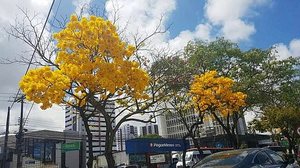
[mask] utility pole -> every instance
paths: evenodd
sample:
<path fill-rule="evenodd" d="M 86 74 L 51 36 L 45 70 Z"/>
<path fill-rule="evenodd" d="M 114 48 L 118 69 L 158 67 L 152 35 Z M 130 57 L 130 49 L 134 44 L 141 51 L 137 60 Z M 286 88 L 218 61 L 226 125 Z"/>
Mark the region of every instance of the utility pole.
<path fill-rule="evenodd" d="M 3 153 L 2 164 L 2 168 L 5 168 L 6 167 L 7 153 L 7 146 L 8 138 L 9 128 L 10 112 L 10 107 L 8 107 L 8 111 L 6 125 L 6 130 L 5 134 L 4 147 Z"/>
<path fill-rule="evenodd" d="M 19 124 L 19 131 L 16 136 L 16 142 L 17 158 L 17 168 L 22 168 L 22 161 L 21 157 L 22 151 L 23 135 L 24 134 L 23 131 L 23 112 L 24 98 L 25 98 L 23 94 L 20 99 L 21 105 L 20 121 Z"/>

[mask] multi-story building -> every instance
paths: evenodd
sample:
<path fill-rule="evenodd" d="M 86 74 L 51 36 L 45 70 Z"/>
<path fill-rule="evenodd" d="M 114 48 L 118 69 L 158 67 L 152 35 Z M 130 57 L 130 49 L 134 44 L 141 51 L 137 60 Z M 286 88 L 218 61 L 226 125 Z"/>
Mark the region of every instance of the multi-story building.
<path fill-rule="evenodd" d="M 181 138 L 185 135 L 187 134 L 187 130 L 182 121 L 182 118 L 178 115 L 175 113 L 169 113 L 162 116 L 160 116 L 158 120 L 159 125 L 161 134 L 160 135 L 165 138 Z M 191 127 L 191 125 L 197 121 L 197 116 L 192 113 L 185 113 L 184 119 L 189 127 Z"/>
<path fill-rule="evenodd" d="M 188 132 L 185 125 L 183 124 L 182 120 L 182 116 L 179 115 L 174 112 L 175 113 L 169 113 L 163 116 L 160 116 L 158 120 L 159 120 L 159 124 L 161 132 L 161 136 L 167 138 L 184 138 L 182 137 L 188 133 Z M 226 134 L 226 133 L 220 124 L 217 123 L 217 122 L 210 119 L 205 119 L 203 124 L 199 125 L 198 136 L 201 137 L 207 137 Z M 197 122 L 198 118 L 199 117 L 195 114 L 191 112 L 186 112 L 188 113 L 185 113 L 183 118 L 190 129 L 193 123 Z M 238 125 L 238 134 L 241 135 L 245 135 L 246 131 L 246 126 L 245 121 L 243 118 L 239 120 Z M 230 119 L 230 123 L 232 124 L 232 119 Z"/>
<path fill-rule="evenodd" d="M 158 127 L 158 125 L 156 124 L 151 123 L 147 123 L 145 126 L 141 126 L 140 129 L 140 136 L 143 136 L 151 134 L 159 134 Z"/>
<path fill-rule="evenodd" d="M 106 140 L 105 141 L 106 131 L 106 124 L 103 116 L 100 112 L 89 119 L 88 123 L 93 136 L 92 140 L 93 148 L 93 156 L 97 156 L 103 154 L 105 150 L 105 146 Z M 85 131 L 84 124 L 78 112 L 75 108 L 68 106 L 66 108 L 65 125 L 65 129 L 68 130 L 77 131 L 85 135 Z M 114 105 L 115 104 L 111 103 L 107 105 L 106 111 L 112 115 L 113 118 L 115 115 L 113 112 Z M 88 154 L 88 142 L 86 142 L 86 151 Z M 93 107 L 90 106 L 88 110 L 93 112 Z M 113 150 L 116 150 L 116 146 L 114 142 Z M 113 123 L 113 126 L 115 126 L 115 123 Z"/>
<path fill-rule="evenodd" d="M 86 157 L 85 148 L 82 144 L 84 144 L 85 140 L 85 136 L 78 133 L 79 132 L 67 131 L 62 132 L 47 130 L 38 130 L 40 131 L 25 132 L 22 142 L 22 152 L 21 157 L 22 167 L 30 168 L 39 167 L 39 168 L 44 167 L 63 167 L 82 168 L 86 168 L 85 157 Z M 2 165 L 5 161 L 5 168 L 13 168 L 17 167 L 17 154 L 14 152 L 16 147 L 16 136 L 12 134 L 8 136 L 7 143 L 7 153 L 6 160 L 3 160 L 3 150 L 0 150 L 0 165 Z M 76 147 L 71 150 L 65 150 L 62 146 L 68 144 L 81 144 Z M 0 149 L 4 147 L 5 136 L 0 136 Z"/>
<path fill-rule="evenodd" d="M 116 138 L 117 150 L 120 151 L 126 150 L 125 149 L 125 141 L 129 139 L 137 138 L 138 137 L 138 133 L 137 126 L 129 125 L 131 124 L 127 124 L 123 126 L 117 131 Z"/>

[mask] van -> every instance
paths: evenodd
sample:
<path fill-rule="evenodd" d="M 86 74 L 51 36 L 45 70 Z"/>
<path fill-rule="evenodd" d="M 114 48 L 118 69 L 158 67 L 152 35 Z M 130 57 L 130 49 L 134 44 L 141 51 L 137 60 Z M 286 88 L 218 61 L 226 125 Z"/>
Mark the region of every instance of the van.
<path fill-rule="evenodd" d="M 212 151 L 208 149 L 204 149 L 203 151 L 202 149 L 202 155 L 198 152 L 200 151 L 187 151 L 186 154 L 185 158 L 186 166 L 187 168 L 191 167 L 196 163 L 205 157 L 212 154 Z M 181 168 L 183 167 L 182 158 L 181 161 L 180 161 L 176 164 L 176 168 Z"/>

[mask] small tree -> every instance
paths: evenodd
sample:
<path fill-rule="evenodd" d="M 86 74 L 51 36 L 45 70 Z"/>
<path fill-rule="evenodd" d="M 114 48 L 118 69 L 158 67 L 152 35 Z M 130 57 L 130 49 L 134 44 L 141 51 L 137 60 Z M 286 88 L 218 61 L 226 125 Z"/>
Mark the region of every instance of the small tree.
<path fill-rule="evenodd" d="M 200 153 L 200 147 L 197 139 L 196 138 L 196 133 L 197 127 L 202 121 L 200 116 L 195 123 L 190 124 L 187 117 L 192 114 L 195 114 L 192 105 L 191 101 L 191 97 L 188 93 L 190 79 L 192 78 L 191 72 L 192 72 L 190 67 L 186 60 L 177 56 L 172 57 L 162 58 L 156 61 L 153 65 L 153 71 L 158 71 L 157 74 L 161 74 L 163 76 L 163 80 L 166 81 L 166 90 L 169 94 L 167 101 L 165 101 L 165 108 L 169 113 L 164 114 L 167 116 L 168 115 L 172 116 L 178 120 L 184 127 L 187 132 L 186 136 L 192 138 L 194 145 L 198 148 Z M 195 124 L 195 126 L 192 127 L 193 124 Z"/>
<path fill-rule="evenodd" d="M 259 121 L 262 122 L 268 122 L 270 126 L 274 129 L 280 130 L 281 135 L 285 136 L 287 139 L 289 143 L 289 150 L 291 154 L 292 152 L 293 151 L 297 151 L 296 146 L 298 141 L 300 137 L 297 133 L 297 128 L 298 128 L 300 124 L 300 120 L 299 115 L 300 117 L 300 112 L 299 108 L 290 106 L 281 106 L 277 107 L 272 107 L 266 108 L 263 114 L 264 116 L 262 120 Z"/>
<path fill-rule="evenodd" d="M 299 128 L 300 124 L 300 112 L 299 108 L 300 106 L 299 102 L 300 92 L 300 82 L 297 78 L 293 78 L 288 81 L 280 87 L 274 89 L 278 94 L 272 98 L 274 103 L 270 104 L 264 108 L 261 118 L 252 122 L 254 129 L 255 129 L 261 132 L 266 132 L 268 131 L 274 134 L 274 130 L 277 130 L 276 133 L 280 133 L 288 139 L 289 145 L 289 151 L 292 152 L 292 150 L 296 151 L 296 147 L 298 140 L 299 142 L 300 137 L 297 133 L 297 129 Z M 297 75 L 297 73 L 294 74 Z"/>
<path fill-rule="evenodd" d="M 202 75 L 195 76 L 190 88 L 190 92 L 192 95 L 192 100 L 195 105 L 196 109 L 200 116 L 207 116 L 211 117 L 219 123 L 225 131 L 229 139 L 233 144 L 234 147 L 238 147 L 238 142 L 236 128 L 238 120 L 233 119 L 231 124 L 230 119 L 239 117 L 238 112 L 240 111 L 241 107 L 245 106 L 246 95 L 241 92 L 234 92 L 232 89 L 234 82 L 232 79 L 225 77 L 218 77 L 216 71 L 210 71 Z"/>
<path fill-rule="evenodd" d="M 76 108 L 83 120 L 88 139 L 89 154 L 88 159 L 87 166 L 91 168 L 93 159 L 92 148 L 92 134 L 88 124 L 89 118 L 99 114 L 104 118 L 106 125 L 106 131 L 105 156 L 109 167 L 114 167 L 115 163 L 112 154 L 114 140 L 116 132 L 122 123 L 130 121 L 150 122 L 152 118 L 145 120 L 133 117 L 138 114 L 154 113 L 158 111 L 154 107 L 164 95 L 160 90 L 161 89 L 153 76 L 149 76 L 147 72 L 141 68 L 140 64 L 134 60 L 132 56 L 136 51 L 135 47 L 124 42 L 120 39 L 115 27 L 111 22 L 98 17 L 92 16 L 80 19 L 73 15 L 66 28 L 55 34 L 54 37 L 57 41 L 56 45 L 58 50 L 55 62 L 51 62 L 51 66 L 46 66 L 31 70 L 24 76 L 20 82 L 20 87 L 25 94 L 28 100 L 41 104 L 42 109 L 50 108 L 54 104 L 59 104 L 63 103 Z M 120 112 L 115 116 L 106 110 L 113 104 L 113 113 Z M 120 120 L 116 123 L 117 117 Z"/>

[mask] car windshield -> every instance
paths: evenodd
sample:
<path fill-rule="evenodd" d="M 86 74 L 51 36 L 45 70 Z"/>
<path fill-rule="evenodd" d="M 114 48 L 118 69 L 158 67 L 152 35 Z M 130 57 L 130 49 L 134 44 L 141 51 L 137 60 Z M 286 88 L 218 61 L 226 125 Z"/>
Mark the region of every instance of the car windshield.
<path fill-rule="evenodd" d="M 234 150 L 232 151 L 228 151 L 216 153 L 209 156 L 208 156 L 201 161 L 197 163 L 194 167 L 196 168 L 209 167 L 230 167 L 239 163 L 248 155 L 248 151 L 244 150 Z"/>

